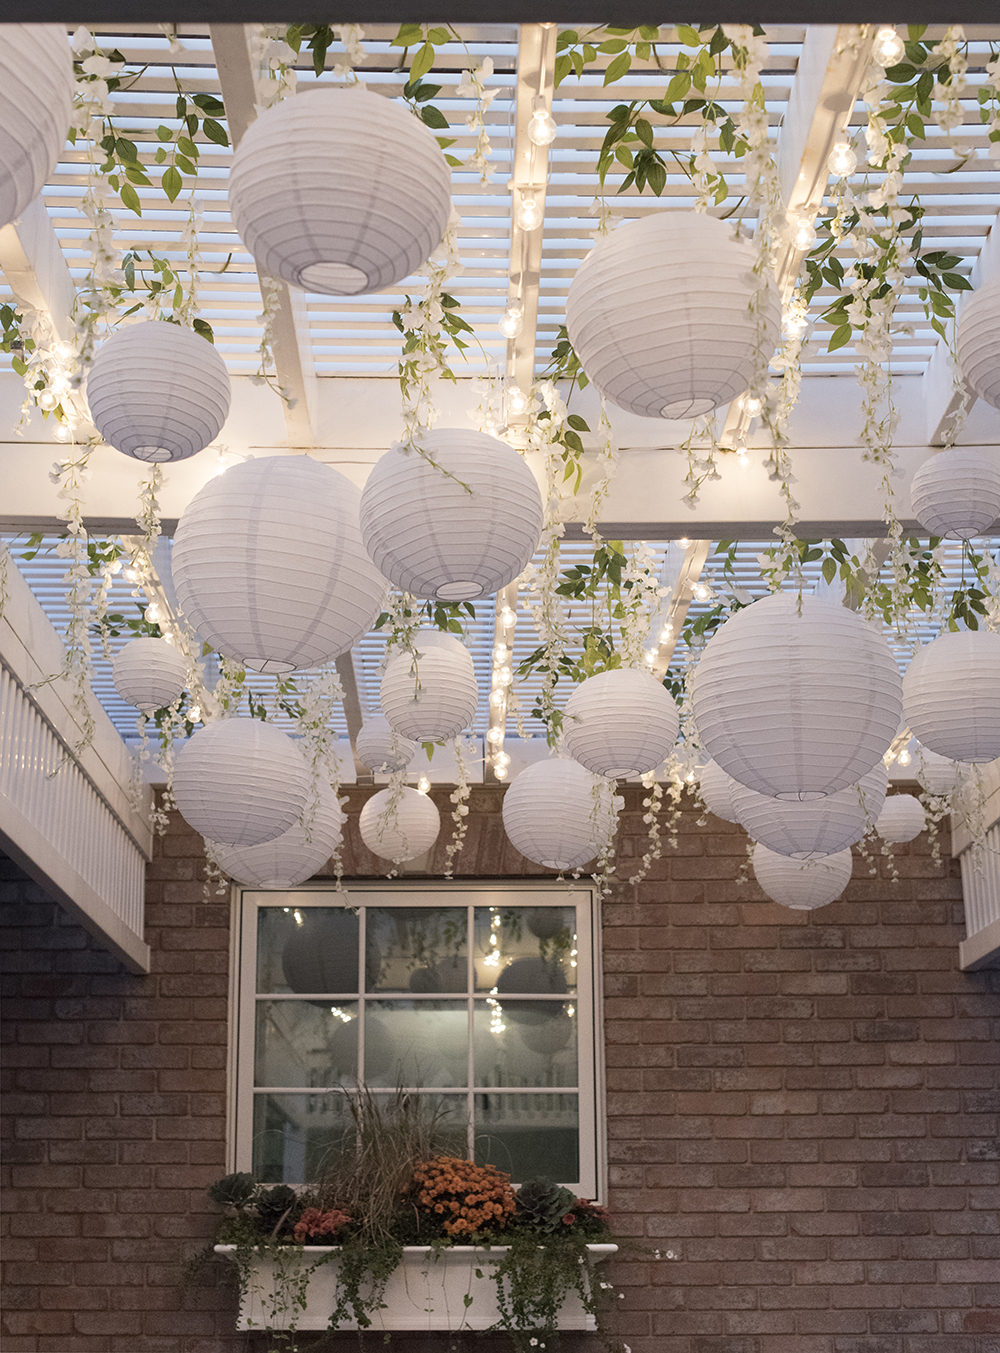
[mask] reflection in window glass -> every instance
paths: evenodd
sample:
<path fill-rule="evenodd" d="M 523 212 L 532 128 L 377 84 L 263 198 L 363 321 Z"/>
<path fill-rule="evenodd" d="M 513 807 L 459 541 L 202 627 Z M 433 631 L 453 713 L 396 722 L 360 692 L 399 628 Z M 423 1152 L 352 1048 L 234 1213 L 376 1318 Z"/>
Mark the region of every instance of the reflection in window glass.
<path fill-rule="evenodd" d="M 476 1000 L 474 1019 L 475 1085 L 485 1087 L 574 1086 L 578 1085 L 578 1068 L 576 1007 L 574 1002 L 535 1001 L 515 1003 L 513 1013 L 500 999 Z"/>
<path fill-rule="evenodd" d="M 357 993 L 359 977 L 358 953 L 359 941 L 359 918 L 340 908 L 303 907 L 262 907 L 258 914 L 257 985 L 258 992 L 283 992 L 337 994 Z"/>
<path fill-rule="evenodd" d="M 255 1085 L 325 1088 L 358 1079 L 358 1004 L 349 1002 L 334 1005 L 328 1001 L 258 1000 L 255 1053 Z"/>
<path fill-rule="evenodd" d="M 417 1087 L 465 1086 L 468 1082 L 468 1014 L 466 1001 L 367 1001 L 365 1025 L 364 1078 L 367 1085 L 378 1087 L 394 1087 L 398 1085 Z"/>
<path fill-rule="evenodd" d="M 465 993 L 468 986 L 467 908 L 373 908 L 366 908 L 366 990 L 371 991 L 410 991 L 416 993 Z"/>
<path fill-rule="evenodd" d="M 345 1096 L 337 1093 L 270 1094 L 254 1096 L 253 1153 L 253 1172 L 256 1178 L 273 1183 L 300 1183 L 321 1173 L 325 1162 L 338 1147 L 343 1134 L 351 1128 L 351 1118 Z"/>
<path fill-rule="evenodd" d="M 575 989 L 577 950 L 574 908 L 565 906 L 525 907 L 498 906 L 475 908 L 474 954 L 477 991 L 497 991 L 500 996 L 524 992 L 564 995 Z"/>
<path fill-rule="evenodd" d="M 475 1160 L 480 1163 L 488 1163 L 509 1172 L 515 1184 L 542 1174 L 556 1180 L 571 1181 L 580 1178 L 578 1100 L 575 1094 L 499 1094 L 491 1093 L 475 1095 Z"/>

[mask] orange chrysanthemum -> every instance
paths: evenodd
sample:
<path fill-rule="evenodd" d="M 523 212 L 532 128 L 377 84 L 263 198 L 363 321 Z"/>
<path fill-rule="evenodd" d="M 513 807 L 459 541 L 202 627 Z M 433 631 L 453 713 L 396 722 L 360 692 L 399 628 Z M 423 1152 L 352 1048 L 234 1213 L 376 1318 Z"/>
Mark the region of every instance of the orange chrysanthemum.
<path fill-rule="evenodd" d="M 414 1174 L 414 1182 L 418 1186 L 417 1203 L 432 1214 L 448 1217 L 443 1223 L 444 1232 L 450 1236 L 471 1235 L 480 1231 L 502 1229 L 515 1212 L 515 1196 L 511 1187 L 509 1175 L 488 1165 L 480 1166 L 470 1161 L 446 1156 L 439 1156 L 418 1166 Z"/>

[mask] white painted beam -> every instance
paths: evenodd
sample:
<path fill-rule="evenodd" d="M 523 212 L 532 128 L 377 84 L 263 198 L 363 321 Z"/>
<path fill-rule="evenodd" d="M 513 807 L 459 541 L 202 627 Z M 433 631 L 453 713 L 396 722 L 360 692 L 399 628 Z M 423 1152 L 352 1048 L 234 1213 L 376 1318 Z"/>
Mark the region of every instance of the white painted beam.
<path fill-rule="evenodd" d="M 18 303 L 45 312 L 58 339 L 68 340 L 73 336 L 72 310 L 76 294 L 71 275 L 43 199 L 39 195 L 18 219 L 0 229 L 0 266 Z"/>
<path fill-rule="evenodd" d="M 660 613 L 656 621 L 663 636 L 653 635 L 656 642 L 656 657 L 650 668 L 657 677 L 662 678 L 668 669 L 693 597 L 693 590 L 699 579 L 711 549 L 711 539 L 697 539 L 688 545 L 672 594 L 665 609 Z"/>

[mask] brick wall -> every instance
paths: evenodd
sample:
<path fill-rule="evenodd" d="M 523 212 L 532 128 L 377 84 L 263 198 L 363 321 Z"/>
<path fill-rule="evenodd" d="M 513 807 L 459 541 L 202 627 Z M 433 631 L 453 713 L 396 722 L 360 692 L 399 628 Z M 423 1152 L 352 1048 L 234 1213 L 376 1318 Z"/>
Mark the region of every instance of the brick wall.
<path fill-rule="evenodd" d="M 611 1196 L 619 1229 L 680 1258 L 618 1264 L 622 1332 L 634 1353 L 1000 1353 L 998 976 L 957 972 L 961 890 L 954 866 L 934 867 L 925 838 L 899 851 L 899 884 L 867 876 L 860 860 L 845 900 L 813 915 L 788 912 L 735 885 L 746 841 L 734 827 L 687 812 L 677 848 L 638 889 L 620 888 L 605 911 L 606 1028 Z M 228 909 L 202 899 L 200 840 L 175 819 L 149 870 L 147 920 L 154 970 L 145 978 L 126 974 L 9 862 L 0 861 L 5 977 L 5 1353 L 261 1353 L 262 1340 L 232 1333 L 234 1297 L 214 1279 L 193 1288 L 180 1280 L 183 1259 L 210 1238 L 214 1217 L 202 1188 L 223 1171 Z M 539 874 L 505 843 L 498 814 L 500 790 L 475 789 L 460 874 Z M 627 860 L 642 853 L 641 807 L 630 795 L 622 847 Z M 346 863 L 359 876 L 378 872 L 377 862 L 358 845 Z M 303 1349 L 353 1346 L 354 1336 L 302 1338 Z M 439 1353 L 441 1339 L 406 1338 L 403 1353 Z M 367 791 L 354 790 L 352 819 Z"/>

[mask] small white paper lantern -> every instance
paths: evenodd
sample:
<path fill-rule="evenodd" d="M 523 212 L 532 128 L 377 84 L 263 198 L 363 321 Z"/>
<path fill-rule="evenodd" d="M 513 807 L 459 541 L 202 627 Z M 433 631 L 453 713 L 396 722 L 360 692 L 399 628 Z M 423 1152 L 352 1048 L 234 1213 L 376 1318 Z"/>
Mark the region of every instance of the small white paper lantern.
<path fill-rule="evenodd" d="M 551 759 L 532 764 L 520 772 L 505 792 L 502 813 L 505 831 L 514 847 L 529 860 L 545 867 L 562 870 L 577 870 L 609 847 L 617 827 L 617 816 L 624 802 L 603 778 L 596 776 L 574 760 Z"/>
<path fill-rule="evenodd" d="M 12 222 L 31 204 L 52 174 L 67 137 L 72 108 L 74 81 L 72 59 L 65 26 L 50 24 L 9 24 L 3 24 L 0 46 L 0 227 Z"/>
<path fill-rule="evenodd" d="M 813 596 L 779 591 L 732 615 L 709 642 L 694 674 L 692 704 L 702 743 L 723 770 L 745 786 L 772 797 L 785 799 L 818 797 L 854 785 L 883 757 L 898 729 L 902 704 L 900 672 L 884 638 L 863 617 L 839 604 Z"/>
<path fill-rule="evenodd" d="M 216 843 L 214 854 L 219 867 L 235 881 L 246 886 L 265 889 L 293 889 L 313 876 L 329 859 L 340 842 L 345 816 L 331 787 L 323 783 L 315 802 L 307 803 L 302 820 L 273 840 L 252 846 L 230 847 Z"/>
<path fill-rule="evenodd" d="M 538 547 L 544 510 L 538 484 L 522 456 L 504 442 L 480 432 L 445 429 L 424 434 L 420 444 L 436 465 L 414 450 L 397 443 L 377 461 L 361 493 L 360 520 L 365 546 L 374 563 L 396 587 L 418 597 L 460 602 L 494 594 L 520 575 Z"/>
<path fill-rule="evenodd" d="M 672 696 L 650 673 L 632 668 L 619 668 L 594 675 L 583 681 L 574 691 L 565 707 L 563 723 L 566 751 L 591 772 L 613 778 L 636 777 L 657 767 L 668 755 L 676 740 L 679 720 L 678 712 Z"/>
<path fill-rule="evenodd" d="M 362 841 L 373 854 L 398 864 L 417 858 L 432 847 L 440 831 L 440 813 L 429 796 L 405 786 L 381 790 L 368 800 L 361 811 L 359 824 Z"/>
<path fill-rule="evenodd" d="M 824 857 L 807 860 L 798 860 L 769 850 L 760 843 L 754 847 L 752 863 L 757 882 L 771 900 L 791 909 L 810 910 L 825 906 L 840 896 L 851 877 L 853 865 L 852 854 L 850 848 Z"/>
<path fill-rule="evenodd" d="M 956 331 L 956 347 L 959 364 L 966 382 L 977 395 L 995 408 L 1000 408 L 1000 281 L 994 281 L 977 289 L 963 304 L 959 313 Z"/>
<path fill-rule="evenodd" d="M 699 781 L 699 792 L 706 809 L 722 820 L 736 824 L 738 820 L 731 803 L 731 791 L 737 783 L 713 761 L 709 761 L 700 772 Z"/>
<path fill-rule="evenodd" d="M 926 827 L 926 812 L 922 804 L 912 795 L 903 793 L 890 796 L 886 800 L 875 825 L 876 832 L 885 840 L 892 843 L 908 842 L 916 838 Z"/>
<path fill-rule="evenodd" d="M 821 798 L 802 801 L 781 801 L 758 793 L 734 782 L 731 795 L 732 807 L 751 839 L 780 854 L 797 859 L 806 859 L 834 854 L 857 843 L 875 823 L 885 799 L 889 779 L 884 765 L 880 763 L 857 784 Z"/>
<path fill-rule="evenodd" d="M 701 416 L 744 393 L 752 381 L 759 349 L 764 367 L 777 345 L 781 306 L 772 280 L 761 293 L 753 270 L 757 255 L 749 240 L 735 238 L 731 225 L 704 214 L 660 210 L 617 228 L 597 244 L 579 266 L 568 291 L 566 314 L 569 337 L 592 383 L 613 403 L 640 416 L 679 419 Z M 761 300 L 759 315 L 750 305 Z"/>
<path fill-rule="evenodd" d="M 363 724 L 356 738 L 356 754 L 361 763 L 374 773 L 390 774 L 407 767 L 417 751 L 417 744 L 395 733 L 385 716 L 368 718 Z"/>
<path fill-rule="evenodd" d="M 229 203 L 234 225 L 262 271 L 312 293 L 356 296 L 385 289 L 417 271 L 441 242 L 451 213 L 451 174 L 434 134 L 402 104 L 357 85 L 313 90 L 266 109 L 246 131 L 234 156 L 229 176 Z"/>
<path fill-rule="evenodd" d="M 225 656 L 242 662 L 253 671 L 272 673 L 317 666 L 348 650 L 369 630 L 381 607 L 387 586 L 363 549 L 358 521 L 359 491 L 339 472 L 308 456 L 274 456 L 245 461 L 212 478 L 192 499 L 178 523 L 172 555 L 173 580 L 180 606 L 199 636 Z"/>
<path fill-rule="evenodd" d="M 182 461 L 198 453 L 218 436 L 228 415 L 232 390 L 224 361 L 212 343 L 189 329 L 165 321 L 148 321 L 120 328 L 102 344 L 87 379 L 87 399 L 92 419 L 102 438 L 124 454 L 148 463 Z"/>
<path fill-rule="evenodd" d="M 969 770 L 968 765 L 939 755 L 923 747 L 919 747 L 916 754 L 915 774 L 922 788 L 929 794 L 939 797 L 948 797 L 960 789 Z"/>
<path fill-rule="evenodd" d="M 222 720 L 195 733 L 177 755 L 173 787 L 178 810 L 191 827 L 207 838 L 226 846 L 251 846 L 272 840 L 290 829 L 299 819 L 307 803 L 310 777 L 306 761 L 292 739 L 272 725 L 257 719 L 239 717 Z"/>
<path fill-rule="evenodd" d="M 390 725 L 397 733 L 416 742 L 445 740 L 454 737 L 472 722 L 478 702 L 478 689 L 472 656 L 456 637 L 436 630 L 420 630 L 413 637 L 414 655 L 403 649 L 390 659 L 383 674 L 380 691 L 381 706 Z"/>
<path fill-rule="evenodd" d="M 986 533 L 1000 515 L 1000 463 L 981 449 L 973 447 L 954 447 L 932 455 L 918 468 L 911 485 L 911 503 L 917 520 L 931 535 L 953 539 L 969 539 Z"/>
<path fill-rule="evenodd" d="M 954 761 L 989 762 L 1000 755 L 1000 634 L 983 630 L 945 633 L 916 652 L 903 679 L 904 716 L 913 733 L 925 747 Z"/>
<path fill-rule="evenodd" d="M 125 644 L 115 656 L 112 667 L 114 686 L 123 700 L 148 714 L 173 704 L 185 689 L 187 678 L 187 664 L 181 653 L 164 638 L 138 637 Z"/>

